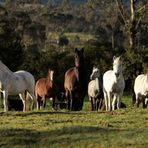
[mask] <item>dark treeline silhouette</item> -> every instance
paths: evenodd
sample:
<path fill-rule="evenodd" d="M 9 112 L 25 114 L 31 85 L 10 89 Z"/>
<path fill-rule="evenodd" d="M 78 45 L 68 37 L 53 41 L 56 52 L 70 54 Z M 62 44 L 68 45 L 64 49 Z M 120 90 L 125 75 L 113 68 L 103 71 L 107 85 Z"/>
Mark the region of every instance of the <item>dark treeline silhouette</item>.
<path fill-rule="evenodd" d="M 82 3 L 80 6 L 76 5 L 72 5 L 71 1 L 63 1 L 56 6 L 53 2 L 55 1 L 48 1 L 46 5 L 41 4 L 41 1 L 34 1 L 33 4 L 30 0 L 30 5 L 14 3 L 16 1 L 11 1 L 7 0 L 5 5 L 0 5 L 0 59 L 13 71 L 23 69 L 31 72 L 35 76 L 36 80 L 41 77 L 45 77 L 47 73 L 48 68 L 52 67 L 55 71 L 55 78 L 58 85 L 59 89 L 63 89 L 64 73 L 65 75 L 66 70 L 74 65 L 73 59 L 74 55 L 74 47 L 84 47 L 86 62 L 89 75 L 94 64 L 98 66 L 102 73 L 112 67 L 112 59 L 113 55 L 123 55 L 123 72 L 127 85 L 126 86 L 126 90 L 132 90 L 134 77 L 141 73 L 147 72 L 148 44 L 148 22 L 147 1 L 140 2 L 134 4 L 141 8 L 142 14 L 139 14 L 136 19 L 140 18 L 138 27 L 136 31 L 135 45 L 136 49 L 130 49 L 129 40 L 129 35 L 131 30 L 127 30 L 127 26 L 123 23 L 123 19 L 121 14 L 118 10 L 114 1 L 107 3 L 101 3 L 101 1 L 93 1 L 88 0 L 86 3 Z M 124 11 L 130 14 L 130 3 L 124 6 Z M 94 37 L 87 40 L 87 36 L 82 39 L 81 34 L 88 34 Z M 66 33 L 76 33 L 71 37 L 66 35 Z"/>

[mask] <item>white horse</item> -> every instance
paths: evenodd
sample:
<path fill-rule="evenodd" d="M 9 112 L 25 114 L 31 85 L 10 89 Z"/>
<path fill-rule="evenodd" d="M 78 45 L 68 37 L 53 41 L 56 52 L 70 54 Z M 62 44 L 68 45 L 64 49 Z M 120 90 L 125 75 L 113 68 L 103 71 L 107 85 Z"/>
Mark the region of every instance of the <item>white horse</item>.
<path fill-rule="evenodd" d="M 108 70 L 108 71 L 104 73 L 103 78 L 103 89 L 105 101 L 106 111 L 110 111 L 112 109 L 113 111 L 115 108 L 115 104 L 117 101 L 117 109 L 119 109 L 121 104 L 121 97 L 122 97 L 125 86 L 125 83 L 124 78 L 122 72 L 122 61 L 120 55 L 119 57 L 115 57 L 114 55 L 113 62 L 113 70 Z M 111 104 L 112 104 L 112 108 L 111 109 Z"/>
<path fill-rule="evenodd" d="M 103 99 L 101 95 L 102 95 L 102 84 L 100 78 L 100 70 L 95 66 L 94 65 L 92 72 L 91 77 L 90 75 L 90 80 L 91 80 L 88 85 L 88 94 L 89 100 L 91 103 L 91 109 L 92 111 L 97 110 L 98 110 L 99 106 L 99 104 L 100 104 L 102 100 L 100 99 Z"/>
<path fill-rule="evenodd" d="M 138 108 L 139 106 L 140 101 L 144 102 L 143 103 L 143 108 L 145 108 L 147 104 L 148 100 L 148 73 L 146 74 L 141 74 L 136 77 L 134 85 L 134 91 L 136 99 L 136 104 Z"/>
<path fill-rule="evenodd" d="M 35 80 L 33 76 L 33 75 L 26 71 L 21 71 L 13 72 L 5 65 L 0 60 L 0 92 L 2 92 L 3 96 L 4 112 L 8 111 L 8 95 L 19 95 L 23 103 L 23 111 L 27 110 L 26 109 L 26 101 L 28 101 L 29 96 L 34 102 L 35 96 Z M 26 93 L 27 91 L 27 95 Z"/>

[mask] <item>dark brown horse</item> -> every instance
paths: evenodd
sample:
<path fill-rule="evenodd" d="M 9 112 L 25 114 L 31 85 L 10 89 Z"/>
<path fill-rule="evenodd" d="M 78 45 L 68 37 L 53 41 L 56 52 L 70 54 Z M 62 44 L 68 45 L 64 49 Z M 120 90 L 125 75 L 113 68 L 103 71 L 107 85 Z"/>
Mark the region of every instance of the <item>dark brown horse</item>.
<path fill-rule="evenodd" d="M 78 50 L 76 47 L 75 52 L 75 67 L 73 67 L 67 70 L 67 72 L 65 74 L 64 89 L 65 87 L 65 94 L 68 105 L 68 110 L 72 110 L 77 111 L 82 110 L 84 98 L 86 93 L 87 87 L 86 73 L 85 69 L 84 58 L 84 49 Z"/>
<path fill-rule="evenodd" d="M 46 102 L 46 97 L 51 98 L 52 98 L 53 102 L 52 108 L 53 107 L 54 109 L 54 105 L 56 96 L 56 90 L 55 85 L 53 81 L 53 79 L 54 71 L 50 69 L 48 70 L 48 74 L 46 78 L 40 78 L 36 83 L 35 88 L 35 92 L 37 105 L 37 109 L 41 109 L 42 103 L 44 108 L 45 108 Z"/>

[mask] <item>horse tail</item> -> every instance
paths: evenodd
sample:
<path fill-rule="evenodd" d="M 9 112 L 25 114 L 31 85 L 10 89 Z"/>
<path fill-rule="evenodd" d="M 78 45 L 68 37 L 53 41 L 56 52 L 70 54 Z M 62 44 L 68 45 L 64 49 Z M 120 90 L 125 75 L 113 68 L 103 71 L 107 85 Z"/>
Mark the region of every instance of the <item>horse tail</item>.
<path fill-rule="evenodd" d="M 68 110 L 70 110 L 70 92 L 67 88 L 65 91 L 65 95 L 67 106 Z"/>

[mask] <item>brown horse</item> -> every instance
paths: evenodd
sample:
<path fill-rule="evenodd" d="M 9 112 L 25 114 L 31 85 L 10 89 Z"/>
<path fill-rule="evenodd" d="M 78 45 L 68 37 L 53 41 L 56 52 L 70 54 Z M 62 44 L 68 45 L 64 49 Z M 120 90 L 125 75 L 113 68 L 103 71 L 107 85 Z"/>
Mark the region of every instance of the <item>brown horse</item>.
<path fill-rule="evenodd" d="M 35 92 L 37 105 L 37 109 L 41 109 L 42 104 L 45 109 L 46 103 L 46 97 L 52 98 L 53 99 L 53 103 L 52 107 L 54 108 L 55 104 L 56 92 L 55 85 L 53 81 L 53 79 L 54 71 L 50 69 L 48 70 L 48 74 L 46 78 L 40 78 L 36 83 L 35 88 Z"/>
<path fill-rule="evenodd" d="M 85 70 L 84 57 L 84 49 L 78 50 L 76 47 L 75 52 L 75 67 L 73 67 L 67 70 L 67 72 L 65 74 L 64 89 L 65 87 L 65 94 L 68 105 L 68 110 L 72 110 L 77 111 L 82 110 L 84 98 L 87 90 L 86 72 Z"/>

